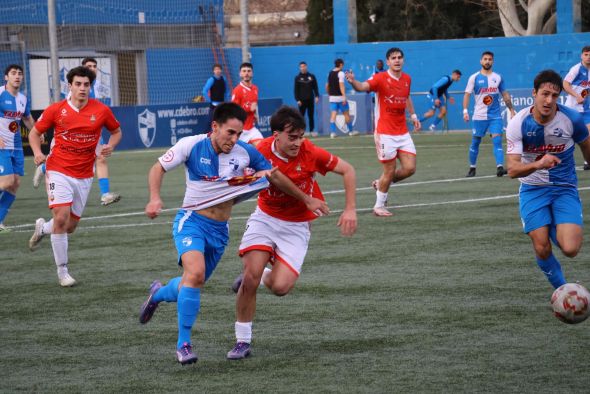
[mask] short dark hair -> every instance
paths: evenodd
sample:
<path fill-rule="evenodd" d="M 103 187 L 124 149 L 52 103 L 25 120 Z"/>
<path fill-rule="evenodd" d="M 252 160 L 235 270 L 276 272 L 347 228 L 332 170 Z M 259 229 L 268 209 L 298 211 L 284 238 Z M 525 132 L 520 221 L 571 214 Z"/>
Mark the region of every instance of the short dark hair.
<path fill-rule="evenodd" d="M 17 64 L 11 64 L 7 66 L 4 71 L 4 75 L 7 76 L 12 69 L 20 70 L 20 71 L 24 73 L 23 67 Z"/>
<path fill-rule="evenodd" d="M 344 60 L 340 58 L 336 58 L 338 59 L 335 59 L 334 63 L 335 67 L 339 67 L 339 66 L 344 64 Z"/>
<path fill-rule="evenodd" d="M 95 73 L 91 70 L 83 66 L 80 66 L 73 68 L 68 72 L 67 76 L 67 80 L 69 84 L 72 84 L 75 76 L 84 77 L 88 77 L 91 85 L 92 85 L 96 77 Z"/>
<path fill-rule="evenodd" d="M 540 71 L 534 79 L 534 91 L 538 91 L 542 84 L 550 84 L 558 87 L 560 92 L 563 90 L 563 82 L 561 77 L 558 73 L 550 69 Z"/>
<path fill-rule="evenodd" d="M 288 131 L 299 130 L 305 130 L 306 126 L 305 120 L 301 114 L 298 109 L 292 107 L 286 106 L 282 106 L 271 116 L 270 123 L 271 131 L 283 132 L 289 129 Z"/>
<path fill-rule="evenodd" d="M 584 46 L 581 51 L 581 53 L 588 52 L 590 52 L 590 45 L 588 46 Z"/>
<path fill-rule="evenodd" d="M 298 64 L 301 65 L 306 65 L 308 64 L 304 61 L 302 61 Z"/>
<path fill-rule="evenodd" d="M 399 48 L 397 47 L 393 47 L 389 49 L 388 50 L 386 53 L 386 59 L 388 59 L 391 54 L 397 52 L 399 52 L 400 53 L 402 58 L 404 58 L 404 52 Z"/>
<path fill-rule="evenodd" d="M 212 70 L 215 70 L 213 69 L 218 68 L 223 69 L 221 65 L 216 63 L 217 64 L 213 64 Z"/>
<path fill-rule="evenodd" d="M 96 64 L 98 64 L 97 60 L 95 58 L 91 57 L 86 57 L 82 60 L 81 65 L 85 66 L 87 62 L 92 62 Z"/>
<path fill-rule="evenodd" d="M 462 75 L 461 71 L 458 69 L 456 69 L 451 72 L 457 74 L 460 76 Z"/>
<path fill-rule="evenodd" d="M 249 68 L 253 70 L 253 66 L 252 63 L 248 62 L 244 62 L 240 65 L 239 70 L 241 70 L 243 68 Z"/>
<path fill-rule="evenodd" d="M 481 56 L 480 58 L 482 58 L 486 55 L 488 55 L 492 57 L 493 59 L 494 57 L 494 53 L 490 51 L 484 51 Z"/>
<path fill-rule="evenodd" d="M 244 124 L 248 115 L 242 107 L 235 103 L 229 102 L 225 102 L 216 106 L 214 111 L 212 120 L 220 125 L 225 123 L 231 119 L 238 119 Z"/>

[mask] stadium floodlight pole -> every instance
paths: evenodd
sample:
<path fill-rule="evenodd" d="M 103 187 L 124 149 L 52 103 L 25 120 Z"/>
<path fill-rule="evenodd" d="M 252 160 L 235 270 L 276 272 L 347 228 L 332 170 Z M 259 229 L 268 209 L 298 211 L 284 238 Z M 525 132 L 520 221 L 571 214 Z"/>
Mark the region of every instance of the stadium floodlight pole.
<path fill-rule="evenodd" d="M 248 0 L 240 0 L 240 5 L 241 27 L 241 35 L 242 57 L 242 62 L 250 62 L 249 45 L 248 19 Z"/>
<path fill-rule="evenodd" d="M 60 83 L 59 67 L 58 52 L 58 46 L 56 26 L 55 0 L 48 0 L 48 27 L 50 51 L 53 95 L 53 102 L 58 102 L 60 99 L 60 92 L 61 88 Z"/>

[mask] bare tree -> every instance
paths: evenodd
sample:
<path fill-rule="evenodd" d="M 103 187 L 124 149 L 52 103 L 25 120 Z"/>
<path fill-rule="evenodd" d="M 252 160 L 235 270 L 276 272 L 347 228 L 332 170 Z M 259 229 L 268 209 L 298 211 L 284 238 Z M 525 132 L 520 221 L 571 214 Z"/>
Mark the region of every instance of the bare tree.
<path fill-rule="evenodd" d="M 521 36 L 554 33 L 556 24 L 556 12 L 551 12 L 556 0 L 529 0 L 525 2 L 524 0 L 519 0 L 519 4 L 523 8 L 527 15 L 527 25 L 525 29 L 521 23 L 518 16 L 517 6 L 514 0 L 497 0 L 498 8 L 502 26 L 506 37 L 515 36 Z M 547 19 L 547 13 L 551 14 Z"/>

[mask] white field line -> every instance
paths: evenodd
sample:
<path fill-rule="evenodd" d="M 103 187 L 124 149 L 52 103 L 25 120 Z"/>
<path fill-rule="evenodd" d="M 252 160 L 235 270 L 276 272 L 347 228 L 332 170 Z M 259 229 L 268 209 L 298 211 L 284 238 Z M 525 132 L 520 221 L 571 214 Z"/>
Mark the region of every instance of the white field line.
<path fill-rule="evenodd" d="M 427 207 L 444 205 L 463 204 L 509 199 L 517 198 L 519 194 L 508 194 L 510 195 L 505 195 L 468 199 L 443 201 L 428 203 L 421 203 L 387 206 L 394 210 L 400 209 L 422 207 Z M 81 232 L 82 231 L 97 229 L 118 228 L 139 227 L 157 225 L 169 225 L 173 223 L 172 221 L 166 221 L 162 222 L 156 221 L 150 222 L 125 224 L 109 225 L 87 226 L 80 227 Z M 249 216 L 238 216 L 231 218 L 231 221 L 236 221 L 247 220 Z M 363 212 L 372 211 L 373 208 L 357 208 L 357 212 Z M 30 229 L 15 230 L 14 233 L 30 232 Z M 577 189 L 580 191 L 585 191 L 590 190 L 590 186 Z M 342 212 L 342 210 L 333 210 L 330 214 L 337 214 Z M 34 227 L 30 224 L 11 227 Z M 108 217 L 104 216 L 102 217 L 94 217 L 94 219 L 103 219 Z M 168 209 L 167 211 L 174 210 L 172 209 Z M 86 218 L 87 220 L 92 218 Z"/>

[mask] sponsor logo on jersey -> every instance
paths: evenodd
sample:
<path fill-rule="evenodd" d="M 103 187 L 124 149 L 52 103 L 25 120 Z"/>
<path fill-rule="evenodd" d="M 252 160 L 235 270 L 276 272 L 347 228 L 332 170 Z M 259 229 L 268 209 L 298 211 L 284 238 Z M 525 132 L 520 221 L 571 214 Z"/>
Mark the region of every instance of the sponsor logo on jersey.
<path fill-rule="evenodd" d="M 200 158 L 200 163 L 203 164 L 207 165 L 211 165 L 211 159 L 203 157 Z"/>
<path fill-rule="evenodd" d="M 479 89 L 479 94 L 490 93 L 496 93 L 498 92 L 498 88 L 496 87 L 483 87 Z"/>
<path fill-rule="evenodd" d="M 534 145 L 527 145 L 525 149 L 526 153 L 560 153 L 564 151 L 565 150 L 566 144 L 561 144 L 555 145 L 551 144 L 547 144 L 545 145 L 536 146 Z"/>
<path fill-rule="evenodd" d="M 488 106 L 492 104 L 493 103 L 493 99 L 492 96 L 488 95 L 484 97 L 482 101 L 483 103 L 484 104 Z"/>
<path fill-rule="evenodd" d="M 19 111 L 4 111 L 4 118 L 19 119 L 22 117 L 23 113 Z"/>
<path fill-rule="evenodd" d="M 8 126 L 9 131 L 15 134 L 18 129 L 18 122 L 14 121 L 12 121 Z"/>

